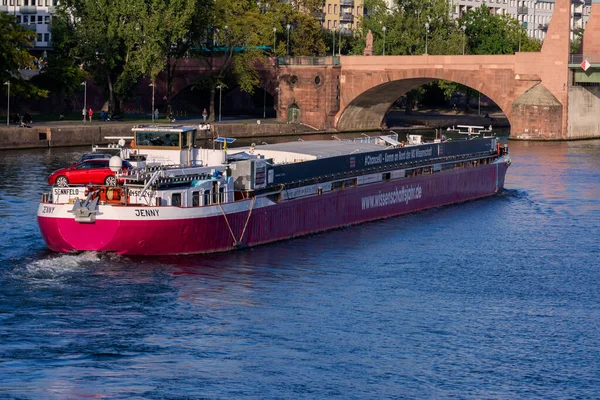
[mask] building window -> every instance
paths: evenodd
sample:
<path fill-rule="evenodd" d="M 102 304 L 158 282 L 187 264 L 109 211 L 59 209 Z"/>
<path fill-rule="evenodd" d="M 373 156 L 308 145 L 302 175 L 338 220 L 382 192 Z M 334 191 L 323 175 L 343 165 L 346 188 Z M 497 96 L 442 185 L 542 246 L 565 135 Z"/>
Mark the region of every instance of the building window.
<path fill-rule="evenodd" d="M 43 22 L 43 16 L 39 15 L 37 17 L 37 22 L 38 24 L 42 24 Z"/>
<path fill-rule="evenodd" d="M 24 15 L 22 16 L 23 18 L 22 23 L 24 24 L 28 24 L 29 22 L 29 20 L 28 15 Z"/>
<path fill-rule="evenodd" d="M 37 42 L 42 42 L 42 35 L 43 34 L 39 33 L 37 35 Z"/>
<path fill-rule="evenodd" d="M 50 17 L 51 16 L 47 15 L 44 18 L 44 22 L 45 24 L 49 24 L 50 22 Z"/>
<path fill-rule="evenodd" d="M 44 33 L 44 41 L 46 42 L 50 42 L 50 34 L 48 33 Z"/>
<path fill-rule="evenodd" d="M 337 14 L 337 5 L 334 5 L 334 14 Z"/>
<path fill-rule="evenodd" d="M 331 14 L 331 4 L 328 4 L 328 9 L 327 13 L 330 14 Z"/>

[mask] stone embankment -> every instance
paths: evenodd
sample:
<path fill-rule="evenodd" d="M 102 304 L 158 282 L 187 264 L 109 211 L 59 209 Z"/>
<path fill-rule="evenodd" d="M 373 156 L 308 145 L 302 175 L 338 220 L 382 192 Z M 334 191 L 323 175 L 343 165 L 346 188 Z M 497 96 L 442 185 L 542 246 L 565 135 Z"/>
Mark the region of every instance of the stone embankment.
<path fill-rule="evenodd" d="M 7 127 L 0 127 L 0 150 L 80 146 L 89 146 L 95 144 L 104 144 L 115 141 L 104 139 L 108 136 L 130 136 L 133 124 L 125 122 L 111 122 L 105 123 L 93 122 L 88 124 L 78 123 L 70 123 L 66 124 L 48 123 L 33 124 L 31 128 Z M 252 123 L 234 123 L 214 124 L 211 128 L 211 136 L 218 137 L 218 136 L 240 138 L 266 137 L 296 135 L 315 131 L 309 127 L 298 125 L 270 123 L 266 124 L 257 124 L 255 119 Z M 182 121 L 183 125 L 197 125 L 199 121 Z"/>

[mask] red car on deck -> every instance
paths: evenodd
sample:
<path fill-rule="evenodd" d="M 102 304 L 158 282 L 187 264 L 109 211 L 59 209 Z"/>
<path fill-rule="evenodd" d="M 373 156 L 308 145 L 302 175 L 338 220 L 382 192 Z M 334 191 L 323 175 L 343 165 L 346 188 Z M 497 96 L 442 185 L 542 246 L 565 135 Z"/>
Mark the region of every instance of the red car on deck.
<path fill-rule="evenodd" d="M 48 184 L 53 185 L 64 186 L 82 184 L 89 184 L 114 186 L 117 182 L 114 172 L 109 167 L 109 159 L 91 159 L 76 163 L 67 168 L 63 168 L 53 172 L 48 178 Z M 133 167 L 129 162 L 123 160 L 122 169 L 126 170 Z"/>

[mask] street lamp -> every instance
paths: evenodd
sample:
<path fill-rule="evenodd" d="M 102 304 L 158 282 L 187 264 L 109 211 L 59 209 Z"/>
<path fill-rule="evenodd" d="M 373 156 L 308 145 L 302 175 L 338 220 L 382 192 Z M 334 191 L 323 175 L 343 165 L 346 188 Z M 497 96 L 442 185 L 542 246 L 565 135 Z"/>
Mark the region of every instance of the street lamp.
<path fill-rule="evenodd" d="M 340 23 L 338 26 L 339 33 L 338 48 L 338 56 L 341 56 L 341 42 L 342 30 L 342 26 Z"/>
<path fill-rule="evenodd" d="M 263 101 L 263 119 L 266 119 L 266 88 L 263 88 L 264 92 Z"/>
<path fill-rule="evenodd" d="M 463 45 L 462 54 L 465 55 L 465 51 L 466 37 L 466 25 L 462 25 L 463 35 Z"/>
<path fill-rule="evenodd" d="M 287 33 L 287 42 L 286 51 L 286 55 L 289 56 L 289 37 L 291 25 L 289 24 L 286 25 Z"/>
<path fill-rule="evenodd" d="M 221 114 L 222 96 L 222 87 L 223 86 L 219 85 L 215 88 L 219 89 L 219 122 L 221 122 Z"/>
<path fill-rule="evenodd" d="M 385 56 L 385 40 L 386 30 L 387 30 L 386 26 L 384 26 L 382 27 L 383 35 L 383 56 Z"/>
<path fill-rule="evenodd" d="M 519 37 L 518 47 L 518 51 L 521 52 L 521 48 L 522 34 L 522 23 L 523 22 L 519 21 L 519 29 L 518 33 Z"/>
<path fill-rule="evenodd" d="M 7 126 L 9 126 L 10 107 L 10 81 L 7 81 L 3 84 L 8 86 L 7 105 Z"/>
<path fill-rule="evenodd" d="M 275 55 L 276 47 L 276 36 L 277 28 L 275 27 L 273 28 L 274 38 L 274 43 L 273 52 Z"/>
<path fill-rule="evenodd" d="M 152 121 L 154 124 L 155 120 L 154 106 L 155 100 L 155 88 L 154 79 L 151 84 L 148 86 L 152 87 L 152 104 L 151 109 L 152 117 Z"/>
<path fill-rule="evenodd" d="M 429 23 L 427 22 L 425 23 L 426 33 L 426 38 L 425 49 L 425 53 L 423 54 L 428 54 L 428 39 L 429 27 Z"/>
<path fill-rule="evenodd" d="M 332 57 L 335 57 L 335 26 L 332 30 L 332 37 L 333 41 L 332 48 Z"/>
<path fill-rule="evenodd" d="M 83 109 L 86 110 L 87 110 L 87 81 L 85 81 L 80 84 L 84 86 L 84 105 Z M 85 110 L 83 113 L 83 121 L 85 124 L 86 120 L 85 115 Z"/>
<path fill-rule="evenodd" d="M 226 46 L 229 47 L 229 41 L 228 32 L 229 28 L 226 24 L 224 27 L 224 28 L 226 31 Z"/>

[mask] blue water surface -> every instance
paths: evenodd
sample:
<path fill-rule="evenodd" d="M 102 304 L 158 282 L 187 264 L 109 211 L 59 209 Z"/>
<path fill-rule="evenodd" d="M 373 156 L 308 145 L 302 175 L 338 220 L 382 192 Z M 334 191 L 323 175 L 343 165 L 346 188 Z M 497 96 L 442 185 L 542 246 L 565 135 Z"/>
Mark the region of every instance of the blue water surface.
<path fill-rule="evenodd" d="M 506 191 L 499 196 L 227 254 L 174 257 L 126 257 L 88 252 L 64 256 L 46 250 L 34 217 L 47 174 L 74 160 L 87 149 L 61 149 L 2 152 L 0 159 L 0 308 L 0 399 L 79 399 L 86 398 L 135 399 L 316 398 L 365 399 L 394 398 L 534 399 L 600 398 L 600 140 L 568 143 L 511 143 L 513 163 L 507 174 Z"/>

